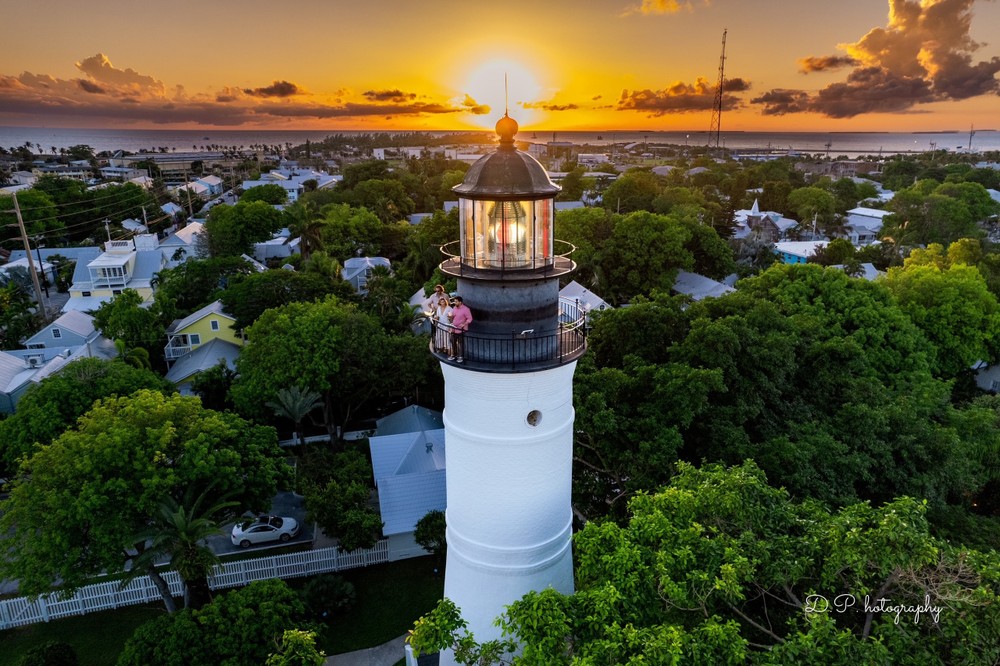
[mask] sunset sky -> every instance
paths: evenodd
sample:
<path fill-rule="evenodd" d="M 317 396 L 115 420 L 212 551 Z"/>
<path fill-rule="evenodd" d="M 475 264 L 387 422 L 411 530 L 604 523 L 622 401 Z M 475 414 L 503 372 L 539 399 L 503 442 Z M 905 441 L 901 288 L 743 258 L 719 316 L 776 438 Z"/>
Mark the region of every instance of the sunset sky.
<path fill-rule="evenodd" d="M 85 3 L 0 0 L 5 35 L 0 45 L 0 125 L 44 127 L 295 129 L 457 129 L 491 127 L 504 109 L 504 72 L 509 76 L 508 109 L 525 130 L 708 130 L 714 100 L 723 30 L 728 29 L 723 129 L 753 131 L 904 131 L 1000 127 L 1000 1 L 991 0 L 507 0 L 503 2 L 368 0 L 364 2 L 246 0 L 147 2 L 143 0 L 93 0 Z"/>

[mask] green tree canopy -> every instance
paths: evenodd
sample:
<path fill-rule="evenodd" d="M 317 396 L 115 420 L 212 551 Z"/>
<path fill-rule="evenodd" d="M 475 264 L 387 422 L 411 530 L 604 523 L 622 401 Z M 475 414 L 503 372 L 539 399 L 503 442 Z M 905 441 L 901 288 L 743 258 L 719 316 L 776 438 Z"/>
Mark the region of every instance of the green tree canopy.
<path fill-rule="evenodd" d="M 605 278 L 604 297 L 614 303 L 626 302 L 638 294 L 647 295 L 655 289 L 669 291 L 672 287 L 679 269 L 691 270 L 695 259 L 685 246 L 692 239 L 691 231 L 674 216 L 664 216 L 641 211 L 625 216 L 617 222 L 602 251 L 601 271 Z"/>
<path fill-rule="evenodd" d="M 102 400 L 80 418 L 76 427 L 63 433 L 49 445 L 36 450 L 22 464 L 8 499 L 0 503 L 0 527 L 8 537 L 3 541 L 0 572 L 7 579 L 18 580 L 22 591 L 31 595 L 47 592 L 56 582 L 67 591 L 89 582 L 90 576 L 105 571 L 112 574 L 123 571 L 128 561 L 145 551 L 145 539 L 136 535 L 151 527 L 162 503 L 169 498 L 179 503 L 186 492 L 208 492 L 204 500 L 210 507 L 225 497 L 237 503 L 230 516 L 245 510 L 267 510 L 278 486 L 286 478 L 287 468 L 273 429 L 254 425 L 230 413 L 219 413 L 204 409 L 197 397 L 170 396 L 144 389 L 129 396 Z"/>
<path fill-rule="evenodd" d="M 264 663 L 289 630 L 305 625 L 305 608 L 295 591 L 281 580 L 256 581 L 244 588 L 232 591 L 220 596 L 200 610 L 186 610 L 157 618 L 140 626 L 127 642 L 117 662 L 118 666 L 239 666 Z M 315 663 L 291 661 L 290 664 Z"/>
<path fill-rule="evenodd" d="M 509 606 L 500 622 L 505 634 L 521 643 L 515 664 L 626 664 L 665 663 L 854 665 L 859 664 L 991 663 L 1000 657 L 1000 645 L 994 640 L 1000 630 L 997 555 L 953 547 L 930 536 L 923 503 L 905 497 L 876 507 L 862 502 L 832 512 L 816 502 L 794 503 L 785 491 L 769 486 L 762 472 L 751 461 L 730 469 L 711 464 L 699 470 L 683 463 L 667 488 L 632 499 L 627 525 L 593 521 L 575 536 L 576 593 L 566 597 L 550 589 L 531 593 Z M 439 609 L 417 622 L 410 641 L 420 649 L 461 645 L 461 619 Z"/>
<path fill-rule="evenodd" d="M 271 205 L 278 205 L 286 203 L 288 199 L 287 191 L 280 184 L 265 184 L 252 187 L 243 192 L 240 198 L 240 202 L 250 203 L 259 201 Z"/>
<path fill-rule="evenodd" d="M 954 377 L 966 371 L 978 361 L 997 359 L 1000 352 L 1000 306 L 976 267 L 959 263 L 943 270 L 935 265 L 911 265 L 890 269 L 884 283 L 903 309 L 935 347 L 935 369 L 942 377 Z"/>
<path fill-rule="evenodd" d="M 637 169 L 631 169 L 618 177 L 604 192 L 602 198 L 603 206 L 610 211 L 624 214 L 639 211 L 651 211 L 654 199 L 660 194 L 660 185 L 656 176 L 649 171 Z"/>
<path fill-rule="evenodd" d="M 399 392 L 406 393 L 425 377 L 430 359 L 424 341 L 411 335 L 393 336 L 386 333 L 373 316 L 358 311 L 356 306 L 342 303 L 332 296 L 325 300 L 312 303 L 292 303 L 280 308 L 266 310 L 246 332 L 248 341 L 237 362 L 239 377 L 231 390 L 236 404 L 244 414 L 261 415 L 266 413 L 266 402 L 275 399 L 278 387 L 295 385 L 320 393 L 324 400 L 323 419 L 332 435 L 357 408 L 374 398 L 383 398 Z"/>
<path fill-rule="evenodd" d="M 69 364 L 59 372 L 49 376 L 30 388 L 20 400 L 15 414 L 0 422 L 0 441 L 3 447 L 3 462 L 9 476 L 17 470 L 17 459 L 31 454 L 38 445 L 47 445 L 75 423 L 77 419 L 91 408 L 96 399 L 130 395 L 140 389 L 151 389 L 165 393 L 173 389 L 170 383 L 148 370 L 133 367 L 117 360 L 111 361 L 95 358 L 83 358 Z"/>
<path fill-rule="evenodd" d="M 344 280 L 332 280 L 316 273 L 291 271 L 278 269 L 235 276 L 230 280 L 226 289 L 221 293 L 221 300 L 227 312 L 236 318 L 235 328 L 243 329 L 251 325 L 265 310 L 281 306 L 291 302 L 306 302 L 320 299 L 331 293 L 343 293 L 351 287 Z"/>
<path fill-rule="evenodd" d="M 271 205 L 262 201 L 240 202 L 233 206 L 221 205 L 213 207 L 209 213 L 203 232 L 206 236 L 209 253 L 211 257 L 239 256 L 250 252 L 254 243 L 267 240 L 282 227 L 282 214 Z"/>
<path fill-rule="evenodd" d="M 121 293 L 115 296 L 109 301 L 101 304 L 94 313 L 94 325 L 106 337 L 113 340 L 122 339 L 128 348 L 142 347 L 152 352 L 162 346 L 165 339 L 165 329 L 152 311 L 148 308 L 141 307 L 143 300 L 139 293 L 132 289 L 124 289 Z"/>
<path fill-rule="evenodd" d="M 191 259 L 173 268 L 162 270 L 156 277 L 157 287 L 154 293 L 154 308 L 163 324 L 168 324 L 176 319 L 182 318 L 217 300 L 232 280 L 239 276 L 249 275 L 254 272 L 253 266 L 238 256 L 203 259 Z"/>

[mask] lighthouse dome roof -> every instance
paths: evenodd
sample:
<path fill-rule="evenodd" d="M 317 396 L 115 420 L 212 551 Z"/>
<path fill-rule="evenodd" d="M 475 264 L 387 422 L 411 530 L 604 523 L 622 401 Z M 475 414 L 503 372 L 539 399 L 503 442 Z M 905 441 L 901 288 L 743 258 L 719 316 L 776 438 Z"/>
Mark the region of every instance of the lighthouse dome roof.
<path fill-rule="evenodd" d="M 562 189 L 553 183 L 542 165 L 531 156 L 515 148 L 513 138 L 517 131 L 517 123 L 506 115 L 497 122 L 496 130 L 500 138 L 500 145 L 495 151 L 481 158 L 470 166 L 462 183 L 452 188 L 457 194 L 471 198 L 485 198 L 500 197 L 504 198 L 521 197 L 532 199 L 555 196 Z"/>

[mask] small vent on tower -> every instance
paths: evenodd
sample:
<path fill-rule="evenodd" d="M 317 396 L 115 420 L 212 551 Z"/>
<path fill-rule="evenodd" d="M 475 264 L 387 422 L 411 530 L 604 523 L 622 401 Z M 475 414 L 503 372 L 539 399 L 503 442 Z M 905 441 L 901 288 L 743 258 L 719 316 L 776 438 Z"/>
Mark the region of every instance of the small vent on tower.
<path fill-rule="evenodd" d="M 528 425 L 533 427 L 537 426 L 540 422 L 542 416 L 540 411 L 536 410 L 531 410 L 526 417 L 526 421 Z"/>

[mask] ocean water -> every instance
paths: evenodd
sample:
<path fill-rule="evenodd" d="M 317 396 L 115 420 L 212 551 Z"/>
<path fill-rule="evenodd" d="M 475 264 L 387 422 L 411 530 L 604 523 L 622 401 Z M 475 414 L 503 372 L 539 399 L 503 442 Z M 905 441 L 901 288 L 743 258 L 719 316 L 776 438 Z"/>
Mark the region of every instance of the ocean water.
<path fill-rule="evenodd" d="M 0 146 L 10 149 L 28 142 L 41 145 L 44 153 L 81 144 L 89 145 L 99 152 L 121 150 L 136 152 L 164 147 L 170 151 L 192 151 L 211 144 L 230 146 L 304 144 L 306 140 L 318 141 L 332 134 L 351 134 L 355 132 L 335 130 L 259 131 L 202 129 L 194 130 L 84 129 L 0 127 Z M 951 131 L 910 133 L 878 132 L 721 132 L 721 143 L 726 148 L 743 151 L 786 150 L 849 156 L 922 152 L 935 148 L 958 152 L 968 151 L 970 144 L 969 131 Z M 655 145 L 704 146 L 710 143 L 709 132 L 663 132 L 630 130 L 533 132 L 529 130 L 520 132 L 517 140 L 538 143 L 563 141 L 578 145 L 593 145 L 610 151 L 612 143 L 619 146 L 632 143 Z M 1000 151 L 1000 130 L 977 130 L 971 138 L 972 152 Z M 491 138 L 492 132 L 483 132 L 484 139 Z M 440 136 L 448 132 L 431 132 Z"/>

